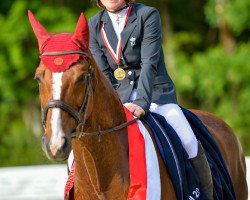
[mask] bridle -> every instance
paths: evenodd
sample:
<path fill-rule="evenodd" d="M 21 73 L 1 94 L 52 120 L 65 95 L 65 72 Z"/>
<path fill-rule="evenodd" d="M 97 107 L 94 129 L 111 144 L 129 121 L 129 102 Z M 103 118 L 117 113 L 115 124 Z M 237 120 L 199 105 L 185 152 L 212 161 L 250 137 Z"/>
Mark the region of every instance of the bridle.
<path fill-rule="evenodd" d="M 57 51 L 55 52 L 45 52 L 40 56 L 53 56 L 57 55 L 78 54 L 82 54 L 88 60 L 89 64 L 88 72 L 83 75 L 85 75 L 85 79 L 87 83 L 85 94 L 80 110 L 78 111 L 74 108 L 68 104 L 61 100 L 56 100 L 52 99 L 50 100 L 46 103 L 44 108 L 41 108 L 42 117 L 42 121 L 44 129 L 46 129 L 46 121 L 48 110 L 51 108 L 59 108 L 65 111 L 71 115 L 77 122 L 77 127 L 75 132 L 71 133 L 71 137 L 74 138 L 80 138 L 83 136 L 99 136 L 99 140 L 101 135 L 122 129 L 138 120 L 138 118 L 136 118 L 130 121 L 128 121 L 119 125 L 106 130 L 101 130 L 99 126 L 97 131 L 89 133 L 81 131 L 80 132 L 80 127 L 86 123 L 87 116 L 88 110 L 88 102 L 91 91 L 91 90 L 94 91 L 93 84 L 91 84 L 92 81 L 94 77 L 94 71 L 91 64 L 90 60 L 90 56 L 87 52 L 83 51 Z M 84 114 L 83 116 L 82 118 L 82 114 Z"/>
<path fill-rule="evenodd" d="M 42 122 L 45 129 L 46 129 L 46 121 L 48 110 L 51 108 L 59 108 L 65 111 L 71 115 L 77 122 L 77 126 L 76 131 L 77 129 L 77 132 L 81 125 L 84 125 L 86 121 L 87 116 L 87 112 L 88 106 L 87 107 L 88 102 L 88 98 L 90 95 L 90 91 L 91 93 L 92 86 L 91 82 L 94 76 L 94 72 L 92 66 L 90 62 L 90 57 L 88 53 L 84 51 L 59 51 L 57 52 L 45 52 L 41 55 L 44 56 L 51 56 L 60 55 L 77 54 L 81 54 L 85 56 L 89 63 L 88 73 L 87 71 L 84 75 L 87 85 L 85 92 L 85 94 L 80 110 L 78 111 L 74 108 L 68 104 L 61 100 L 56 100 L 52 99 L 50 100 L 46 103 L 44 108 L 41 108 L 42 118 Z M 82 118 L 82 113 L 84 113 L 83 117 Z"/>

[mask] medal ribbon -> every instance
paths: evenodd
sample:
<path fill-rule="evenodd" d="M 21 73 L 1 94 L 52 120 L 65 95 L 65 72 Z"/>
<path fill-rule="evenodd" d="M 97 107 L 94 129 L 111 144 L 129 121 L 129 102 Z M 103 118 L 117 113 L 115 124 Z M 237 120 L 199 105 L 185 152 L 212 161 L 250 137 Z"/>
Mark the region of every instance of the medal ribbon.
<path fill-rule="evenodd" d="M 118 65 L 119 65 L 121 56 L 122 45 L 121 36 L 119 39 L 117 45 L 116 52 L 114 52 L 114 51 L 109 43 L 109 42 L 106 35 L 104 28 L 104 21 L 102 24 L 101 31 L 101 35 L 104 43 L 111 56 L 116 63 Z M 127 11 L 125 20 L 124 27 L 126 26 L 128 19 L 132 9 L 132 5 L 130 5 L 128 11 Z"/>

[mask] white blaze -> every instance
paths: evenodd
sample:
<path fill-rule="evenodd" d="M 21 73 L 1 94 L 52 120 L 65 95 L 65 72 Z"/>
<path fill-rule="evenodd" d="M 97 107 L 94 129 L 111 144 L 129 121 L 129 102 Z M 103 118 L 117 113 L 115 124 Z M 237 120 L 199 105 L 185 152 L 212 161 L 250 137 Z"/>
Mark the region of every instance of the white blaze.
<path fill-rule="evenodd" d="M 50 143 L 51 145 L 51 150 L 52 154 L 56 154 L 56 152 L 61 146 L 63 141 L 62 140 L 62 136 L 64 136 L 64 135 L 61 124 L 61 109 L 59 108 L 53 108 L 52 111 L 51 122 L 52 134 Z M 56 100 L 60 100 L 61 98 L 62 82 L 62 78 L 63 72 L 59 72 L 61 73 L 52 73 L 52 85 L 53 99 Z"/>

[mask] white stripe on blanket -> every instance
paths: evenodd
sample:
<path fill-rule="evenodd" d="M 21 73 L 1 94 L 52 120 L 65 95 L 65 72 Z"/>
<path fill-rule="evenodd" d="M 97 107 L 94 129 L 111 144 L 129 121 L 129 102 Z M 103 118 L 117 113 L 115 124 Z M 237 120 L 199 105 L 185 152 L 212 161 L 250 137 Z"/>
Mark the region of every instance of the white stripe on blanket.
<path fill-rule="evenodd" d="M 145 143 L 146 157 L 147 180 L 147 191 L 146 200 L 160 200 L 161 198 L 161 185 L 160 178 L 159 165 L 157 156 L 153 141 L 152 140 L 150 135 L 140 120 L 138 120 L 138 126 L 142 135 L 143 135 Z M 71 151 L 68 161 L 68 166 L 69 170 L 70 170 L 74 161 L 73 151 Z"/>
<path fill-rule="evenodd" d="M 141 132 L 144 138 L 145 143 L 146 157 L 147 178 L 147 195 L 146 200 L 160 200 L 161 198 L 161 185 L 160 178 L 159 165 L 156 152 L 153 141 L 152 140 L 150 135 L 147 130 L 144 126 L 140 120 L 138 120 L 138 125 Z"/>

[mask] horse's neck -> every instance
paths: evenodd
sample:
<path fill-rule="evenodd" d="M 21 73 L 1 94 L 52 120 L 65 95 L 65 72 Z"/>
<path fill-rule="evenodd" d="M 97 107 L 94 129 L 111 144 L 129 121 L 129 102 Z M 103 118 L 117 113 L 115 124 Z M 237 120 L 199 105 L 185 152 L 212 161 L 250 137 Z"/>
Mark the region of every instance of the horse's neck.
<path fill-rule="evenodd" d="M 76 169 L 75 196 L 83 196 L 83 199 L 127 199 L 127 195 L 129 183 L 128 149 L 127 130 L 123 129 L 115 132 L 109 133 L 100 137 L 92 136 L 83 137 L 79 140 L 76 140 L 72 142 L 76 165 Z M 96 85 L 95 92 L 93 93 L 92 100 L 93 105 L 88 105 L 93 107 L 92 114 L 87 122 L 88 128 L 85 130 L 96 131 L 99 125 L 102 131 L 118 125 L 125 121 L 126 119 L 122 106 L 117 97 L 112 94 L 112 88 L 111 90 L 103 85 L 102 81 L 100 85 Z"/>
<path fill-rule="evenodd" d="M 125 141 L 117 138 L 119 136 L 111 136 L 114 134 L 124 134 L 122 133 L 113 133 L 109 136 L 103 136 L 99 143 L 98 138 L 88 139 L 81 145 L 82 141 L 74 141 L 73 147 L 76 166 L 75 182 L 75 186 L 74 188 L 76 196 L 85 196 L 81 199 L 119 199 L 123 200 L 127 199 L 127 196 L 129 184 L 129 174 L 128 157 L 124 155 L 127 154 L 128 150 L 123 143 L 126 143 L 126 138 L 124 138 Z M 115 137 L 117 141 L 112 137 Z"/>

